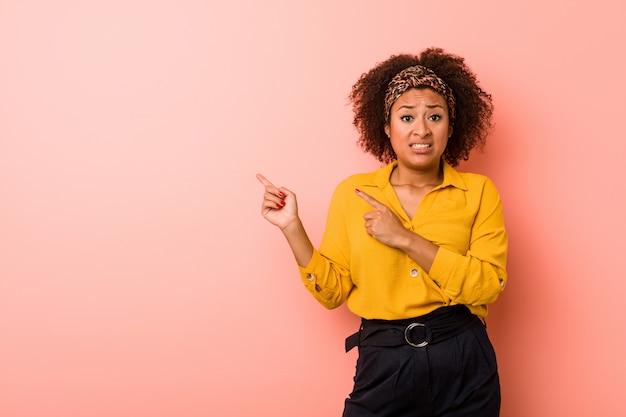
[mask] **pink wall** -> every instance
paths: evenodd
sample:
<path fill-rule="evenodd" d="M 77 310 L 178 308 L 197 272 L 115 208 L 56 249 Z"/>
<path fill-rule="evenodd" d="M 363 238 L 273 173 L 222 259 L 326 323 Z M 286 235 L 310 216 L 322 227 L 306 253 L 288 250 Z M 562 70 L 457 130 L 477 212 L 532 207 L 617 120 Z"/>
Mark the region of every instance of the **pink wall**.
<path fill-rule="evenodd" d="M 492 309 L 488 325 L 499 356 L 503 389 L 503 417 L 623 416 L 626 338 L 620 297 L 626 290 L 623 273 L 624 201 L 623 131 L 625 11 L 622 1 L 567 2 L 525 1 L 422 2 L 249 0 L 219 3 L 195 0 L 55 0 L 0 0 L 0 417 L 332 416 L 339 415 L 351 382 L 356 352 L 343 353 L 343 338 L 356 327 L 356 320 L 344 309 L 327 312 L 305 293 L 283 238 L 259 214 L 261 188 L 254 177 L 256 171 L 296 191 L 313 240 L 319 242 L 331 189 L 348 174 L 376 168 L 375 160 L 358 152 L 346 97 L 357 76 L 392 53 L 415 52 L 434 44 L 465 56 L 495 100 L 497 126 L 488 149 L 463 167 L 490 175 L 502 192 L 511 239 L 509 288 Z"/>

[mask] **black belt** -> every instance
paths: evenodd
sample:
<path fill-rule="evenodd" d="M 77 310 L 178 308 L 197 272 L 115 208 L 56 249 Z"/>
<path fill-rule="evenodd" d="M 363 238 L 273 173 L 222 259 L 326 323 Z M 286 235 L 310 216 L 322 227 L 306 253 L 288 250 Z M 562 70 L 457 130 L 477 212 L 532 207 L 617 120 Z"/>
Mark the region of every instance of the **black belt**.
<path fill-rule="evenodd" d="M 398 320 L 371 320 L 363 319 L 360 330 L 346 339 L 346 353 L 356 346 L 366 346 L 389 347 L 408 345 L 418 348 L 437 343 L 458 335 L 480 319 L 471 313 L 465 305 L 456 305 L 448 307 L 441 307 L 428 314 L 414 318 Z"/>

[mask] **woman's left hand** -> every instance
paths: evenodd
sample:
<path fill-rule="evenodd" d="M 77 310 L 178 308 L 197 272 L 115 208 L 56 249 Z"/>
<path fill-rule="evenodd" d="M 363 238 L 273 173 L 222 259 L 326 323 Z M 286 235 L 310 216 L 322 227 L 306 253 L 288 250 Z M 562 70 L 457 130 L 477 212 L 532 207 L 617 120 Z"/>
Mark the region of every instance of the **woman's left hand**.
<path fill-rule="evenodd" d="M 410 231 L 405 228 L 394 212 L 385 205 L 361 190 L 355 190 L 356 194 L 365 200 L 374 210 L 364 214 L 365 228 L 367 233 L 382 243 L 390 247 L 399 248 L 403 239 Z"/>

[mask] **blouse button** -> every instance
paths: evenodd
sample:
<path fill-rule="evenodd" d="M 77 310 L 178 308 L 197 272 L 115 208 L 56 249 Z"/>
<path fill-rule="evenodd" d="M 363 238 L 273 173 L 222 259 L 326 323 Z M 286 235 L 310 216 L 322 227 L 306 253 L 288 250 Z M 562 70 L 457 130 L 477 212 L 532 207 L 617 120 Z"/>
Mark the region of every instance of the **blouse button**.
<path fill-rule="evenodd" d="M 306 275 L 306 279 L 309 281 L 313 281 L 315 278 L 315 274 L 311 273 L 307 273 Z"/>
<path fill-rule="evenodd" d="M 414 268 L 410 270 L 410 273 L 411 277 L 416 277 L 420 274 L 419 273 L 418 269 Z"/>

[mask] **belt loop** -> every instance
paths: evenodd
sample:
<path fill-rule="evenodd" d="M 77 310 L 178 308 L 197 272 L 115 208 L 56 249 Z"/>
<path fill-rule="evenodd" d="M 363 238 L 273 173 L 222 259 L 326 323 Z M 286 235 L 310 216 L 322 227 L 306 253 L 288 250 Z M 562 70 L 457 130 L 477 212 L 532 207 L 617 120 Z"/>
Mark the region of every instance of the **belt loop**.
<path fill-rule="evenodd" d="M 345 343 L 345 347 L 346 353 L 348 352 L 355 347 L 360 345 L 361 332 L 362 330 L 361 328 L 360 330 L 346 338 Z"/>

